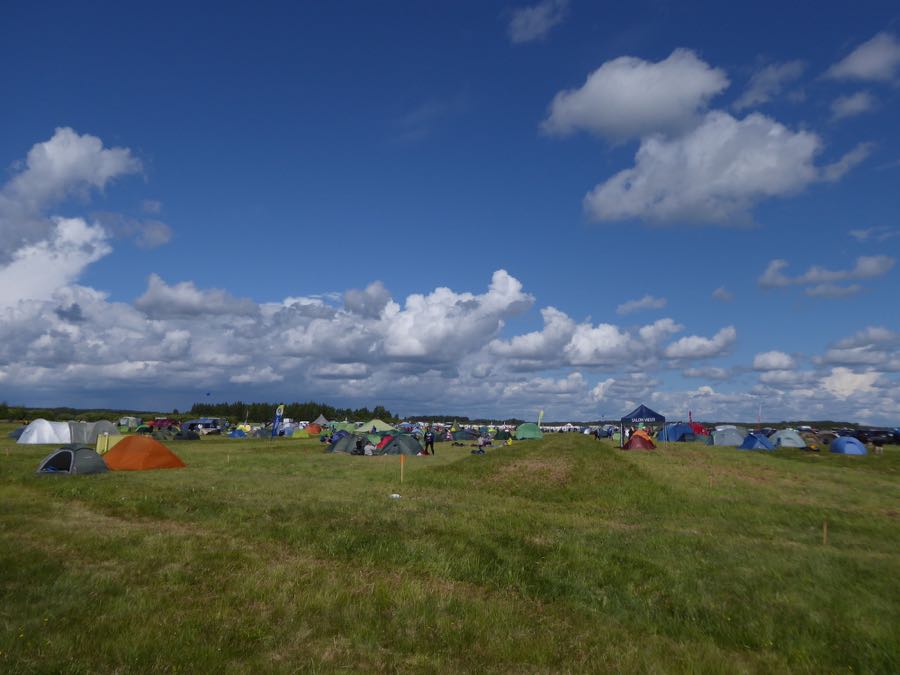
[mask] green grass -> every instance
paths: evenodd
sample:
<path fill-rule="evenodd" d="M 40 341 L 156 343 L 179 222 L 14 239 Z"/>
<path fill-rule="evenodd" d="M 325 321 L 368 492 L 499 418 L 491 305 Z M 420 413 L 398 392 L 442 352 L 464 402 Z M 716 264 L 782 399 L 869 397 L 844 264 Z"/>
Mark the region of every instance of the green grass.
<path fill-rule="evenodd" d="M 581 435 L 553 435 L 540 442 L 520 443 L 473 457 L 468 449 L 439 444 L 437 457 L 407 459 L 403 486 L 399 482 L 399 458 L 326 455 L 317 441 L 204 441 L 171 444 L 189 468 L 80 477 L 34 475 L 37 463 L 51 448 L 0 443 L 0 672 L 140 672 L 407 671 L 900 672 L 900 448 L 888 447 L 883 456 L 855 458 L 791 451 L 756 453 L 675 443 L 654 452 L 623 452 Z M 822 543 L 823 519 L 828 518 L 829 544 Z"/>

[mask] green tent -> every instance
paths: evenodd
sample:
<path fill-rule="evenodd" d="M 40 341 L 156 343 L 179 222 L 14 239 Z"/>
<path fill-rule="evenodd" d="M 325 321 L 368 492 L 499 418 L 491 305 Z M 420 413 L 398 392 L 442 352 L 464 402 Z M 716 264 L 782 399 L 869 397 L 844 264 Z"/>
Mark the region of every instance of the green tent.
<path fill-rule="evenodd" d="M 511 436 L 510 433 L 504 430 L 498 430 L 494 436 L 494 440 L 506 440 L 512 437 Z"/>
<path fill-rule="evenodd" d="M 351 433 L 355 432 L 358 429 L 355 423 L 345 421 L 343 422 L 339 422 L 333 423 L 333 429 L 336 431 L 347 431 Z"/>
<path fill-rule="evenodd" d="M 371 433 L 374 427 L 375 432 L 382 432 L 395 431 L 394 427 L 377 418 L 369 421 L 359 427 L 359 430 L 365 433 Z"/>
<path fill-rule="evenodd" d="M 543 434 L 537 424 L 533 423 L 523 423 L 516 428 L 515 437 L 518 440 L 541 439 L 543 438 Z"/>
<path fill-rule="evenodd" d="M 413 436 L 405 434 L 401 434 L 393 437 L 391 441 L 386 444 L 379 452 L 388 455 L 416 455 L 422 452 L 422 446 Z"/>
<path fill-rule="evenodd" d="M 308 432 L 304 427 L 303 429 L 299 428 L 295 428 L 292 432 L 290 437 L 296 439 L 300 439 L 311 438 Z"/>
<path fill-rule="evenodd" d="M 48 455 L 41 463 L 37 469 L 37 473 L 88 474 L 102 473 L 109 470 L 102 458 L 92 447 L 74 444 L 69 444 L 62 446 Z"/>
<path fill-rule="evenodd" d="M 356 449 L 357 440 L 361 437 L 351 434 L 342 437 L 328 446 L 325 451 L 330 453 L 337 452 L 341 452 L 350 453 Z"/>

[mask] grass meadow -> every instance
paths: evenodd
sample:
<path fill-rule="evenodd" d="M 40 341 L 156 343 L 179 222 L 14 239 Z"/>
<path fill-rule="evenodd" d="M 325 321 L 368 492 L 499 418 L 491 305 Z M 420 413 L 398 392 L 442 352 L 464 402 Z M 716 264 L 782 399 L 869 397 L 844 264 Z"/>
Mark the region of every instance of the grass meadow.
<path fill-rule="evenodd" d="M 583 435 L 557 434 L 472 456 L 469 449 L 438 444 L 436 457 L 407 458 L 401 486 L 399 458 L 328 455 L 316 440 L 238 441 L 220 439 L 168 444 L 189 466 L 184 469 L 74 476 L 36 476 L 33 471 L 52 446 L 21 446 L 4 437 L 0 442 L 0 672 L 205 672 L 226 673 L 307 671 L 526 672 L 900 672 L 900 447 L 887 447 L 883 456 L 848 457 L 791 450 L 761 453 L 674 443 L 652 452 L 625 452 Z"/>

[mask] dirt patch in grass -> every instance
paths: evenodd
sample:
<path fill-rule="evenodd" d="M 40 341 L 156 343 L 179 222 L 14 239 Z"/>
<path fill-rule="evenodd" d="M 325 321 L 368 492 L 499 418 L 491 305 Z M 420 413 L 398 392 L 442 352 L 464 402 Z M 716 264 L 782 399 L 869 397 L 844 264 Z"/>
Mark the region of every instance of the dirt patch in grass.
<path fill-rule="evenodd" d="M 572 474 L 571 462 L 564 459 L 553 460 L 533 458 L 527 459 L 518 459 L 506 464 L 501 465 L 494 474 L 484 479 L 482 483 L 496 485 L 511 485 L 525 483 L 543 485 L 550 487 L 560 487 L 570 482 Z"/>

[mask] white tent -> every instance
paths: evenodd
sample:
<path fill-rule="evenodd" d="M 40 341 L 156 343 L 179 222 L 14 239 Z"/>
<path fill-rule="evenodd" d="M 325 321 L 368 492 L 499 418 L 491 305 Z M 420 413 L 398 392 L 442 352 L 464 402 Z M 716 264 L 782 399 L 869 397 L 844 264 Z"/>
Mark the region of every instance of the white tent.
<path fill-rule="evenodd" d="M 44 419 L 40 418 L 33 421 L 27 426 L 16 443 L 23 444 L 66 444 L 71 443 L 70 425 L 66 422 L 50 422 Z"/>
<path fill-rule="evenodd" d="M 324 416 L 324 415 L 320 413 L 318 417 L 314 422 L 314 423 L 320 425 L 318 426 L 323 426 L 328 424 L 329 422 Z"/>

